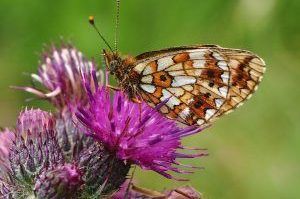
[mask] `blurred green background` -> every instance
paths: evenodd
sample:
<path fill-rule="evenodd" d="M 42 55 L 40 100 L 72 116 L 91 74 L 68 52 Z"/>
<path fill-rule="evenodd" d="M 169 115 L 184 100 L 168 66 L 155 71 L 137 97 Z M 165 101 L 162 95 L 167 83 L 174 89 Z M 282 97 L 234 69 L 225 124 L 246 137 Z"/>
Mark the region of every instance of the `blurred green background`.
<path fill-rule="evenodd" d="M 186 145 L 207 148 L 210 154 L 208 157 L 186 162 L 199 166 L 204 166 L 205 170 L 198 171 L 194 174 L 186 176 L 190 179 L 189 183 L 202 192 L 207 199 L 234 199 L 238 198 L 249 199 L 272 198 L 293 199 L 300 198 L 300 107 L 299 103 L 300 95 L 300 25 L 300 0 L 294 0 L 175 0 L 122 0 L 121 5 L 119 50 L 125 54 L 136 55 L 143 52 L 168 47 L 193 44 L 216 44 L 226 47 L 247 49 L 255 52 L 265 59 L 267 66 L 267 71 L 258 92 L 241 108 L 221 119 L 204 132 L 185 140 Z M 88 0 L 84 1 L 64 0 L 13 0 L 0 0 L 0 9 L 0 126 L 13 126 L 20 109 L 26 105 L 50 109 L 46 103 L 37 101 L 25 102 L 30 95 L 9 89 L 9 85 L 30 85 L 28 73 L 36 71 L 40 51 L 44 45 L 53 42 L 59 43 L 61 37 L 71 41 L 89 57 L 94 57 L 100 62 L 100 51 L 103 45 L 87 21 L 88 15 L 94 15 L 103 34 L 113 43 L 115 3 L 113 0 Z M 169 181 L 152 172 L 143 172 L 139 170 L 136 179 L 142 186 L 159 190 L 187 183 Z"/>

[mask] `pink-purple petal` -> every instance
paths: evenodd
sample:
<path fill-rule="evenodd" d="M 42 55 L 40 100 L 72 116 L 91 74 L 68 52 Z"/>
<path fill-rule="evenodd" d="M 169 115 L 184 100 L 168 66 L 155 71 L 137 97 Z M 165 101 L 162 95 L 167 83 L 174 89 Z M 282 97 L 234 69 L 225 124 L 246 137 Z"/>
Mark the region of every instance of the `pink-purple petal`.
<path fill-rule="evenodd" d="M 182 138 L 199 132 L 202 130 L 195 126 L 183 128 L 179 128 L 175 122 L 166 118 L 155 109 L 151 108 L 145 103 L 139 104 L 131 102 L 122 92 L 110 92 L 106 87 L 100 87 L 93 92 L 90 85 L 85 81 L 86 88 L 89 94 L 89 101 L 87 106 L 79 108 L 76 114 L 79 121 L 87 127 L 86 135 L 90 136 L 102 143 L 113 153 L 120 159 L 131 162 L 140 166 L 141 168 L 155 171 L 168 178 L 173 178 L 173 176 L 167 172 L 186 173 L 191 172 L 177 168 L 178 165 L 176 161 L 177 158 L 191 158 L 200 157 L 200 154 L 186 154 L 177 152 L 178 149 L 182 149 L 181 142 Z"/>

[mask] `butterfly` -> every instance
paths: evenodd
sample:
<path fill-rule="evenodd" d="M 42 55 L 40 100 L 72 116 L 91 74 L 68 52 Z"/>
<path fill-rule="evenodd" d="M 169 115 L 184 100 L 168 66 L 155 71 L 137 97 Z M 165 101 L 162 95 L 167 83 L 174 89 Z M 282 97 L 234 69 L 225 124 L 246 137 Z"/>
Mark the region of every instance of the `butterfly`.
<path fill-rule="evenodd" d="M 199 45 L 197 46 L 186 46 L 170 48 L 157 51 L 147 52 L 135 57 L 129 56 L 123 58 L 116 52 L 104 51 L 105 62 L 110 73 L 116 77 L 119 86 L 132 100 L 141 99 L 153 107 L 165 102 L 158 110 L 167 117 L 187 125 L 197 125 L 201 127 L 207 126 L 224 114 L 228 113 L 240 106 L 256 91 L 257 87 L 261 80 L 265 71 L 265 64 L 263 60 L 253 53 L 248 51 L 235 49 L 225 48 L 215 45 Z"/>

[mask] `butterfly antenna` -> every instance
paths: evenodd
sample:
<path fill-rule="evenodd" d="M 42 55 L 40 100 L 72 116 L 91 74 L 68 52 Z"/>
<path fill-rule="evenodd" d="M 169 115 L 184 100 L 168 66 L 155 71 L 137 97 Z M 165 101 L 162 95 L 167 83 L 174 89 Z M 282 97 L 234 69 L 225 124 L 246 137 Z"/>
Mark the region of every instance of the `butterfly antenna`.
<path fill-rule="evenodd" d="M 116 17 L 115 21 L 116 19 L 115 24 L 115 52 L 119 51 L 118 50 L 118 46 L 119 30 L 119 26 L 120 10 L 120 0 L 116 0 Z"/>
<path fill-rule="evenodd" d="M 113 51 L 113 49 L 112 48 L 104 37 L 100 32 L 95 23 L 95 21 L 94 16 L 90 16 L 89 18 L 89 22 L 98 34 L 102 40 L 103 40 L 106 45 L 110 50 L 112 53 Z"/>

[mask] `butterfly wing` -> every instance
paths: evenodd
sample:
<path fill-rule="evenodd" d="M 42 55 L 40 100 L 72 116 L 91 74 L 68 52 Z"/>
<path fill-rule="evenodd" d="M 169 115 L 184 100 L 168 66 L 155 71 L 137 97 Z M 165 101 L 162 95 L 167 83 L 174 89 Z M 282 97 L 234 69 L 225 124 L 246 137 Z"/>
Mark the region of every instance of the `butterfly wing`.
<path fill-rule="evenodd" d="M 137 88 L 140 95 L 149 105 L 153 107 L 163 101 L 167 101 L 165 105 L 161 107 L 160 111 L 168 117 L 188 125 L 192 125 L 196 124 L 200 126 L 209 124 L 222 115 L 231 111 L 242 104 L 247 99 L 249 99 L 261 80 L 265 69 L 264 61 L 256 55 L 248 51 L 222 48 L 217 46 L 209 45 L 201 46 L 182 47 L 150 52 L 137 56 L 137 61 L 133 69 L 136 72 L 140 75 L 140 81 Z"/>

